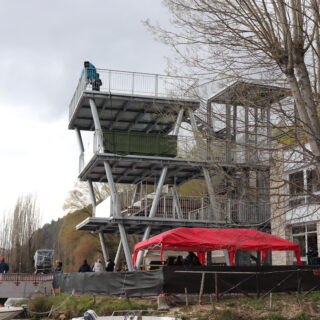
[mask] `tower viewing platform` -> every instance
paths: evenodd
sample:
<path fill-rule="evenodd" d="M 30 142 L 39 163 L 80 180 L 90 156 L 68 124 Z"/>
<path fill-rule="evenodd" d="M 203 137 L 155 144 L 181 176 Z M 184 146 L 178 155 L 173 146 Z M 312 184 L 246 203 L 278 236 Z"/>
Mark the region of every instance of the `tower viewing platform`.
<path fill-rule="evenodd" d="M 87 72 L 83 72 L 80 78 L 76 89 L 69 106 L 69 129 L 94 130 L 93 118 L 90 109 L 90 98 L 94 98 L 99 114 L 100 122 L 102 127 L 109 130 L 113 130 L 130 131 L 152 133 L 167 133 L 171 131 L 180 106 L 195 109 L 199 108 L 199 101 L 197 97 L 197 80 L 188 78 L 166 76 L 162 75 L 122 71 L 101 69 L 96 69 L 102 84 L 97 91 L 87 78 Z"/>

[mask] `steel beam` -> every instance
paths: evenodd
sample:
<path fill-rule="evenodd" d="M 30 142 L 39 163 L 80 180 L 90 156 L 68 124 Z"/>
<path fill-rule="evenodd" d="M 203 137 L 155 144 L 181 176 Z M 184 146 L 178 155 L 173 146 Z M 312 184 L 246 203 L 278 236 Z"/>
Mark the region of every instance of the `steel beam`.
<path fill-rule="evenodd" d="M 103 232 L 100 231 L 98 234 L 99 236 L 100 243 L 102 250 L 104 261 L 105 262 L 105 266 L 107 266 L 107 261 L 109 258 L 109 254 L 107 248 L 105 244 L 105 240 L 104 237 Z"/>
<path fill-rule="evenodd" d="M 120 256 L 122 248 L 122 243 L 120 239 L 116 254 L 114 261 L 115 267 L 117 266 L 120 267 L 119 263 L 120 261 Z"/>
<path fill-rule="evenodd" d="M 184 112 L 184 109 L 182 108 L 180 108 L 177 118 L 175 126 L 173 131 L 173 135 L 178 135 L 182 120 Z"/>
<path fill-rule="evenodd" d="M 92 205 L 92 217 L 95 217 L 96 209 L 96 201 L 95 194 L 92 181 L 90 180 L 88 180 L 89 194 L 91 199 Z M 100 244 L 102 251 L 105 263 L 105 265 L 108 259 L 108 252 L 107 248 L 105 244 L 104 237 L 102 231 L 99 231 L 98 234 L 99 234 L 99 238 Z"/>
<path fill-rule="evenodd" d="M 195 117 L 192 109 L 190 107 L 188 110 L 190 121 L 192 128 L 194 136 L 195 134 L 198 130 Z"/>
<path fill-rule="evenodd" d="M 122 245 L 124 252 L 128 269 L 128 271 L 133 271 L 133 267 L 131 257 L 130 251 L 128 243 L 125 229 L 122 223 L 121 222 L 118 226 L 120 234 Z"/>
<path fill-rule="evenodd" d="M 104 166 L 106 173 L 107 178 L 109 187 L 110 189 L 111 197 L 113 204 L 114 211 L 113 214 L 116 217 L 121 217 L 121 211 L 119 199 L 117 191 L 115 185 L 112 173 L 111 167 L 108 161 L 104 161 Z"/>
<path fill-rule="evenodd" d="M 114 209 L 113 215 L 118 218 L 122 217 L 121 216 L 121 212 L 120 203 L 118 195 L 113 178 L 112 171 L 110 165 L 107 161 L 104 161 L 104 166 L 106 173 L 111 194 L 111 196 L 113 204 L 113 211 Z M 122 244 L 125 255 L 126 261 L 128 268 L 129 271 L 133 271 L 133 267 L 132 264 L 130 251 L 124 226 L 123 225 L 122 223 L 119 223 L 118 226 L 120 234 Z"/>
<path fill-rule="evenodd" d="M 212 211 L 213 219 L 217 208 L 214 190 L 208 168 L 202 167 L 205 179 L 207 186 L 209 197 L 210 204 Z M 197 127 L 193 111 L 190 107 L 189 110 L 188 110 L 191 123 L 194 134 L 195 140 L 197 140 L 196 134 L 197 130 Z"/>
<path fill-rule="evenodd" d="M 94 189 L 92 181 L 89 178 L 87 181 L 88 183 L 89 193 L 92 205 L 92 217 L 95 217 L 96 209 L 96 201 Z"/>
<path fill-rule="evenodd" d="M 91 97 L 89 100 L 89 102 L 91 111 L 94 122 L 95 129 L 95 133 L 97 136 L 97 148 L 95 148 L 101 152 L 105 151 L 103 149 L 103 143 L 102 130 L 100 121 L 97 109 L 95 102 Z M 96 153 L 96 150 L 95 151 Z"/>
<path fill-rule="evenodd" d="M 209 198 L 210 204 L 212 211 L 212 219 L 213 217 L 214 219 L 217 208 L 215 196 L 214 190 L 210 175 L 209 171 L 207 168 L 203 167 L 203 171 L 205 179 L 207 186 Z M 220 213 L 218 217 L 217 216 L 218 220 L 220 217 Z"/>
<path fill-rule="evenodd" d="M 163 187 L 166 176 L 168 169 L 168 167 L 164 167 L 161 174 L 156 190 L 155 194 L 150 211 L 148 218 L 152 218 L 155 216 L 158 205 L 161 195 L 162 187 Z M 136 263 L 136 267 L 138 268 L 142 262 L 143 252 L 144 251 L 140 250 L 137 257 Z M 151 230 L 151 226 L 147 226 L 144 233 L 142 240 L 143 241 L 149 238 Z"/>
<path fill-rule="evenodd" d="M 174 203 L 174 207 L 177 213 L 177 215 L 179 219 L 183 219 L 182 211 L 177 190 L 176 188 L 176 184 L 174 184 L 172 188 L 173 199 Z"/>
<path fill-rule="evenodd" d="M 91 111 L 93 118 L 95 129 L 96 130 L 101 130 L 101 126 L 98 114 L 97 108 L 95 102 L 91 97 L 89 100 L 89 102 Z"/>
<path fill-rule="evenodd" d="M 80 151 L 82 154 L 85 151 L 84 148 L 83 142 L 80 130 L 78 129 L 80 128 L 76 128 L 75 131 L 76 131 L 77 139 Z"/>

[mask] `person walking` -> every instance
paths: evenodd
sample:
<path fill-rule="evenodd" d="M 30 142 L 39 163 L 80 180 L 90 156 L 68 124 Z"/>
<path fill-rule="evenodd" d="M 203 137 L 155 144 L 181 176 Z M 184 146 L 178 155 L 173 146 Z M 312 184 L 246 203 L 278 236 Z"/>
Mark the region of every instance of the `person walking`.
<path fill-rule="evenodd" d="M 101 260 L 99 258 L 95 263 L 92 270 L 94 272 L 105 272 L 105 269 L 103 265 Z"/>
<path fill-rule="evenodd" d="M 80 266 L 78 272 L 90 272 L 92 271 L 91 268 L 86 259 L 85 259 L 81 265 Z"/>
<path fill-rule="evenodd" d="M 106 271 L 109 272 L 113 272 L 114 270 L 115 265 L 113 261 L 110 259 L 107 260 L 107 264 Z"/>
<path fill-rule="evenodd" d="M 4 257 L 0 257 L 0 273 L 7 273 L 9 269 L 9 267 L 7 263 L 5 261 Z"/>
<path fill-rule="evenodd" d="M 60 260 L 56 260 L 55 264 L 56 262 L 56 265 L 54 271 L 56 273 L 63 272 L 62 267 L 62 261 Z"/>

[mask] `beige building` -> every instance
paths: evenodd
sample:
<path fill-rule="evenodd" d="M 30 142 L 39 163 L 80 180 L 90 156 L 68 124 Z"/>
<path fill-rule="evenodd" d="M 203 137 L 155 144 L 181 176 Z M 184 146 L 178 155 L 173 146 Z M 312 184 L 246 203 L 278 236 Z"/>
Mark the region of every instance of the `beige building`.
<path fill-rule="evenodd" d="M 273 162 L 271 166 L 271 180 L 270 178 L 271 192 L 270 196 L 271 202 L 271 230 L 273 234 L 290 240 L 300 245 L 302 262 L 307 264 L 309 259 L 318 257 L 318 248 L 320 248 L 320 216 L 320 206 L 318 196 L 320 193 L 320 182 L 313 167 L 304 160 L 304 153 L 297 147 L 295 150 L 282 148 L 273 153 Z M 285 252 L 273 252 L 273 264 L 278 265 L 283 265 L 294 264 L 295 260 L 292 255 Z"/>

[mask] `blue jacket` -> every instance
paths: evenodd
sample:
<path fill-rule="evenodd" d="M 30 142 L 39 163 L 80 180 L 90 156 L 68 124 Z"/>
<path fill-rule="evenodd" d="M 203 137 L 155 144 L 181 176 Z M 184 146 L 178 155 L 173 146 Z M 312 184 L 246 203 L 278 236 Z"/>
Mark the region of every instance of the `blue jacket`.
<path fill-rule="evenodd" d="M 97 80 L 98 78 L 98 77 L 95 66 L 91 63 L 89 61 L 88 66 L 87 68 L 86 66 L 87 78 L 87 79 L 92 80 Z"/>
<path fill-rule="evenodd" d="M 4 262 L 6 261 L 0 261 L 0 273 L 4 273 L 8 272 L 9 268 L 8 264 L 6 263 Z"/>

